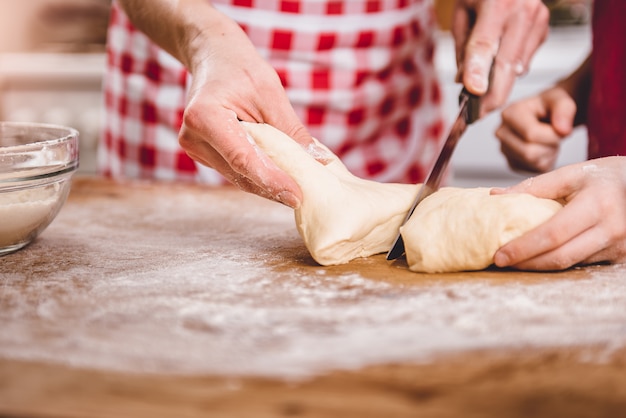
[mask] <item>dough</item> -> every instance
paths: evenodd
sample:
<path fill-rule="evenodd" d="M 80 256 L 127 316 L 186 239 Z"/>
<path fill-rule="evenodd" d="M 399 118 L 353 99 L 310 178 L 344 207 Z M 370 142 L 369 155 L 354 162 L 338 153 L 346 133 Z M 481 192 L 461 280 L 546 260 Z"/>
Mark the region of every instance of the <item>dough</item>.
<path fill-rule="evenodd" d="M 295 211 L 295 218 L 298 231 L 311 255 L 320 265 L 334 265 L 346 263 L 355 258 L 386 252 L 390 249 L 409 208 L 419 188 L 415 185 L 380 183 L 359 178 L 350 173 L 340 160 L 328 150 L 330 161 L 325 165 L 317 161 L 298 144 L 285 134 L 269 125 L 242 122 L 243 126 L 254 141 L 276 164 L 293 178 L 302 190 L 303 198 L 300 208 Z"/>
<path fill-rule="evenodd" d="M 401 225 L 421 185 L 389 184 L 361 179 L 351 174 L 339 159 L 322 145 L 329 157 L 329 162 L 325 165 L 317 161 L 298 144 L 285 134 L 268 125 L 242 122 L 251 139 L 282 169 L 290 175 L 301 188 L 303 195 L 302 205 L 295 212 L 297 229 L 312 257 L 321 265 L 334 265 L 346 263 L 353 259 L 387 252 L 391 247 Z M 490 196 L 487 188 L 468 189 L 442 188 L 419 204 L 408 222 L 401 229 L 407 253 L 407 261 L 411 270 L 418 272 L 448 272 L 484 269 L 491 265 L 496 250 L 509 241 L 545 221 L 562 207 L 558 202 L 521 194 Z"/>
<path fill-rule="evenodd" d="M 562 207 L 557 201 L 542 199 L 526 194 L 489 195 L 489 188 L 462 189 L 458 188 L 442 188 L 420 203 L 409 220 L 401 229 L 406 249 L 409 268 L 414 271 L 432 273 L 485 269 L 492 264 L 495 252 L 506 243 L 544 222 Z"/>

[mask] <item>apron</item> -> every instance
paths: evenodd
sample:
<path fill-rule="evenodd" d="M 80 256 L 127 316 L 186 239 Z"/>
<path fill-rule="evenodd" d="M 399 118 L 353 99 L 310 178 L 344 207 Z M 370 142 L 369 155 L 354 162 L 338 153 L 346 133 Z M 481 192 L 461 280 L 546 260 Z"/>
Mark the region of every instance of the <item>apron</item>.
<path fill-rule="evenodd" d="M 295 111 L 310 133 L 337 154 L 352 173 L 360 177 L 383 182 L 421 182 L 436 157 L 445 127 L 442 111 L 442 94 L 433 63 L 436 22 L 432 0 L 355 0 L 335 1 L 303 0 L 255 2 L 251 0 L 219 0 L 211 2 L 214 6 L 240 24 L 260 53 L 276 70 Z M 178 133 L 182 120 L 190 77 L 181 64 L 133 27 L 118 4 L 113 0 L 107 43 L 107 67 L 104 79 L 105 114 L 98 156 L 99 172 L 107 176 L 199 181 L 211 183 L 225 182 L 216 172 L 196 165 L 178 145 Z"/>

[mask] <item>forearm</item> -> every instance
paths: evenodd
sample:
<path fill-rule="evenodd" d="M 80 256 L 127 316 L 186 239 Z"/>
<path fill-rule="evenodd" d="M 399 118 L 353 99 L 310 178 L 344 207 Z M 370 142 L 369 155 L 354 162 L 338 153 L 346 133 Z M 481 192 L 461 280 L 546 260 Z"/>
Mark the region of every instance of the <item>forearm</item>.
<path fill-rule="evenodd" d="M 217 10 L 207 0 L 118 0 L 119 4 L 123 9 L 135 27 L 144 33 L 156 44 L 179 60 L 188 69 L 192 71 L 210 55 L 215 43 L 227 40 L 231 36 L 240 37 L 242 30 L 235 22 Z"/>

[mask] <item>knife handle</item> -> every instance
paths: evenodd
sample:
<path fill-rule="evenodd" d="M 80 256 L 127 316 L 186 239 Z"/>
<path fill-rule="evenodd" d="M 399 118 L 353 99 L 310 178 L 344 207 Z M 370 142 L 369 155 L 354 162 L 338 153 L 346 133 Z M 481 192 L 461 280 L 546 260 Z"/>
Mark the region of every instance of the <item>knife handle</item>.
<path fill-rule="evenodd" d="M 468 125 L 474 122 L 479 119 L 480 115 L 480 106 L 481 96 L 470 93 L 464 86 L 459 96 L 459 106 L 462 106 L 465 99 L 467 103 L 465 114 L 465 120 Z M 492 61 L 488 78 L 488 84 L 489 82 L 487 92 L 491 86 L 493 79 L 495 67 L 495 57 Z"/>
<path fill-rule="evenodd" d="M 459 105 L 462 106 L 465 100 L 467 104 L 465 107 L 464 116 L 465 120 L 468 125 L 474 122 L 479 119 L 480 111 L 480 96 L 471 93 L 464 87 L 461 92 L 459 98 Z"/>

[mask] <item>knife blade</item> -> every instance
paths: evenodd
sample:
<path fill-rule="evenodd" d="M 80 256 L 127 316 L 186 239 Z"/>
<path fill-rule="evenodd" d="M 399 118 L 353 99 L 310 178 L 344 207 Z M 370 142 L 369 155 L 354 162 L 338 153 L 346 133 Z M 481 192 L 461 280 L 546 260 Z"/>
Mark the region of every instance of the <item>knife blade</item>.
<path fill-rule="evenodd" d="M 480 97 L 471 93 L 463 88 L 459 97 L 460 111 L 451 128 L 450 132 L 443 145 L 437 159 L 426 180 L 419 191 L 401 226 L 407 222 L 420 202 L 433 193 L 438 189 L 454 150 L 460 138 L 468 126 L 474 122 L 479 118 Z M 399 231 L 392 247 L 386 256 L 387 260 L 394 260 L 400 257 L 404 254 L 405 250 L 404 241 Z"/>

